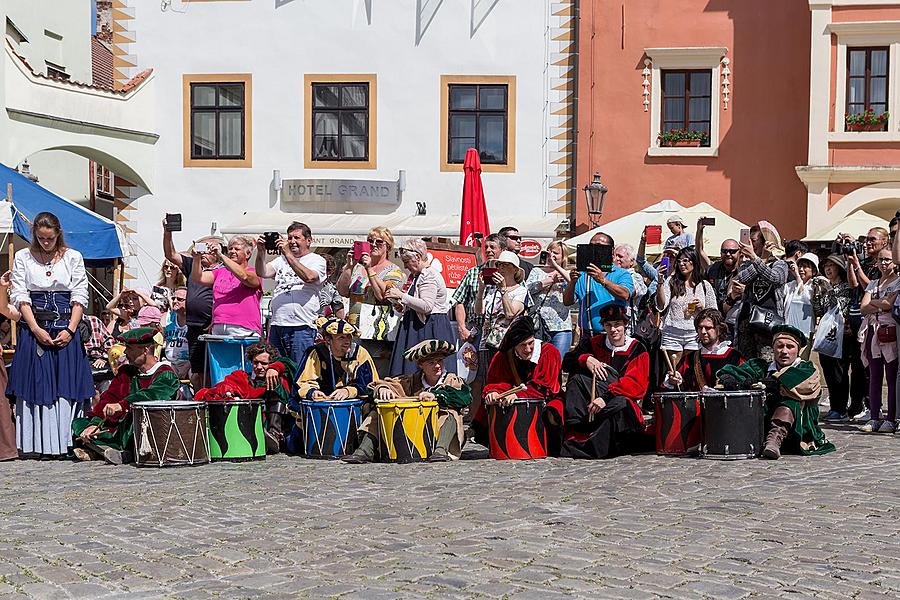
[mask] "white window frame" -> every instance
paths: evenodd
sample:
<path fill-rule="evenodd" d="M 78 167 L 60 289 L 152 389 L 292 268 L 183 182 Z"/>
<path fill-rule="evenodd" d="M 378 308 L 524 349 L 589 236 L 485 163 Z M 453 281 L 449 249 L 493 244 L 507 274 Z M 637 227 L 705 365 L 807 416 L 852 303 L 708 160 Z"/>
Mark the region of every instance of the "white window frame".
<path fill-rule="evenodd" d="M 900 141 L 900 95 L 897 91 L 897 85 L 900 80 L 900 67 L 897 63 L 900 58 L 900 21 L 856 22 L 833 23 L 828 26 L 828 31 L 837 37 L 836 75 L 834 123 L 828 134 L 828 141 L 839 142 L 859 142 Z M 857 47 L 874 47 L 877 46 L 889 46 L 888 99 L 887 98 L 889 117 L 887 131 L 871 132 L 857 132 L 845 131 L 847 72 L 847 56 L 848 48 Z"/>
<path fill-rule="evenodd" d="M 719 123 L 721 107 L 721 63 L 728 50 L 724 47 L 684 47 L 682 48 L 645 48 L 644 52 L 651 61 L 651 93 L 648 156 L 717 156 L 719 145 Z M 668 70 L 707 70 L 711 70 L 710 135 L 710 145 L 706 147 L 659 147 L 658 140 L 661 128 L 662 98 L 662 81 L 661 72 Z"/>

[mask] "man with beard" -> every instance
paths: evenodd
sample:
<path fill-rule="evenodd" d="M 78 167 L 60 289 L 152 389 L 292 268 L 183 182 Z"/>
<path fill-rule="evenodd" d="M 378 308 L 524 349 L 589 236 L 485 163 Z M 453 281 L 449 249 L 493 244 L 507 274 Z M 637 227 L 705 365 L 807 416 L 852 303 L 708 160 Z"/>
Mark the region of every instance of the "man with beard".
<path fill-rule="evenodd" d="M 707 308 L 698 312 L 694 319 L 695 328 L 700 349 L 682 357 L 674 373 L 669 373 L 663 385 L 668 389 L 677 388 L 681 391 L 699 391 L 705 387 L 715 387 L 717 383 L 716 373 L 727 365 L 738 365 L 744 363 L 740 353 L 732 347 L 730 342 L 723 339 L 727 329 L 721 312 L 713 308 Z"/>

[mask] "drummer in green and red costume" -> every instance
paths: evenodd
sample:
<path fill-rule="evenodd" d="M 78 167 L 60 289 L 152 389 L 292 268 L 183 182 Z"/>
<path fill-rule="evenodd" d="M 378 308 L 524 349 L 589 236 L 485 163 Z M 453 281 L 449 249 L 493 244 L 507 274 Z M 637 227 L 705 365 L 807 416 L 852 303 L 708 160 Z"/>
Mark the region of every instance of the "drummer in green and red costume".
<path fill-rule="evenodd" d="M 769 363 L 762 359 L 752 359 L 742 365 L 725 367 L 718 372 L 719 383 L 727 390 L 765 388 L 767 395 L 766 409 L 767 437 L 762 454 L 764 458 L 779 459 L 783 450 L 807 455 L 828 453 L 837 449 L 826 438 L 818 423 L 819 415 L 818 401 L 821 395 L 821 386 L 819 376 L 813 363 L 800 358 L 800 353 L 809 341 L 800 330 L 787 325 L 773 327 L 774 362 Z"/>
<path fill-rule="evenodd" d="M 415 345 L 404 352 L 403 358 L 418 365 L 418 369 L 412 374 L 386 378 L 374 382 L 369 386 L 376 401 L 389 402 L 404 398 L 416 398 L 420 401 L 436 401 L 439 407 L 437 424 L 438 432 L 436 447 L 429 459 L 432 463 L 459 459 L 465 439 L 461 410 L 469 406 L 472 401 L 471 389 L 460 377 L 444 370 L 444 360 L 456 352 L 455 345 L 443 340 L 429 339 Z M 376 412 L 372 411 L 359 427 L 364 436 L 358 449 L 352 455 L 344 457 L 344 461 L 350 463 L 372 462 L 375 458 L 379 425 Z"/>
<path fill-rule="evenodd" d="M 80 460 L 89 460 L 95 455 L 100 455 L 113 465 L 132 461 L 132 424 L 131 405 L 137 402 L 171 400 L 176 396 L 180 383 L 177 373 L 168 362 L 158 359 L 155 355 L 157 343 L 154 337 L 157 332 L 155 328 L 144 327 L 128 330 L 116 339 L 125 346 L 125 353 L 128 363 L 121 366 L 109 387 L 100 397 L 99 402 L 87 413 L 87 417 L 73 419 L 73 435 L 82 447 L 75 448 L 74 452 Z"/>

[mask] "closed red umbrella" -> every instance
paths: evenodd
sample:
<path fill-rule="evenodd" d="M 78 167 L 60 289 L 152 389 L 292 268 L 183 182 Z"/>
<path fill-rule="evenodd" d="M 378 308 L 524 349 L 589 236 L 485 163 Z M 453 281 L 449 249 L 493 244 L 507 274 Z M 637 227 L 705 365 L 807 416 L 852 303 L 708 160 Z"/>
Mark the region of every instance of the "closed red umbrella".
<path fill-rule="evenodd" d="M 481 164 L 477 149 L 471 148 L 467 150 L 464 165 L 464 182 L 462 200 L 460 235 L 460 244 L 466 246 L 484 246 L 475 242 L 474 232 L 480 233 L 484 237 L 490 234 L 490 229 L 481 178 Z"/>

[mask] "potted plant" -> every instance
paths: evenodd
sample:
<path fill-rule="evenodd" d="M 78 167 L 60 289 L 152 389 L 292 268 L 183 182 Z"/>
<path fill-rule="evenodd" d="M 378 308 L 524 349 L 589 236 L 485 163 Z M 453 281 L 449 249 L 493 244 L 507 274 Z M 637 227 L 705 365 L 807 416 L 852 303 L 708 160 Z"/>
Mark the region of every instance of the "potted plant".
<path fill-rule="evenodd" d="M 858 132 L 865 131 L 884 131 L 890 114 L 887 111 L 877 115 L 870 109 L 862 113 L 845 116 L 845 130 Z"/>
<path fill-rule="evenodd" d="M 706 132 L 683 129 L 674 129 L 658 135 L 658 142 L 660 147 L 698 147 L 704 144 L 709 140 Z"/>

